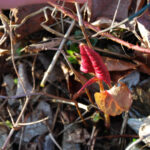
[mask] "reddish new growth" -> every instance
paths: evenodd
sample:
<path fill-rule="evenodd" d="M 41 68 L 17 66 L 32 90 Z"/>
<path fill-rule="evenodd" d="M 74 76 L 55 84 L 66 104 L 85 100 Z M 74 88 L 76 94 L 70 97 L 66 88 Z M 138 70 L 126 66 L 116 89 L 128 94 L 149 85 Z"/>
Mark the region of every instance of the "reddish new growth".
<path fill-rule="evenodd" d="M 88 86 L 94 83 L 95 82 L 100 81 L 101 84 L 102 82 L 103 81 L 109 85 L 110 86 L 111 86 L 111 82 L 109 73 L 105 65 L 102 60 L 101 56 L 92 49 L 90 48 L 86 45 L 82 43 L 79 45 L 81 57 L 81 65 L 80 70 L 85 73 L 92 73 L 96 76 L 92 78 L 85 83 L 82 87 L 74 96 L 74 98 L 78 97 L 82 91 L 83 90 Z M 100 90 L 103 91 L 103 86 L 104 85 L 100 84 Z"/>
<path fill-rule="evenodd" d="M 84 44 L 80 44 L 79 49 L 80 47 L 81 61 L 81 65 L 80 70 L 85 73 L 94 73 L 96 77 L 100 80 L 105 82 L 106 83 L 110 86 L 110 76 L 108 71 L 107 68 L 103 62 L 103 61 L 100 55 L 86 45 Z"/>
<path fill-rule="evenodd" d="M 80 90 L 74 95 L 74 99 L 76 99 L 86 87 L 98 81 L 100 89 L 100 92 L 96 92 L 94 95 L 97 106 L 101 109 L 100 110 L 104 112 L 105 124 L 105 125 L 108 129 L 110 126 L 110 120 L 109 116 L 115 116 L 120 114 L 124 111 L 127 111 L 131 105 L 132 103 L 131 94 L 127 86 L 123 84 L 119 87 L 115 86 L 109 90 L 107 92 L 104 88 L 102 82 L 103 81 L 109 85 L 110 88 L 111 86 L 110 75 L 105 65 L 102 60 L 101 56 L 92 49 L 88 47 L 88 46 L 84 44 L 80 44 L 81 62 L 81 68 L 79 69 L 85 73 L 92 73 L 96 76 L 86 82 Z"/>

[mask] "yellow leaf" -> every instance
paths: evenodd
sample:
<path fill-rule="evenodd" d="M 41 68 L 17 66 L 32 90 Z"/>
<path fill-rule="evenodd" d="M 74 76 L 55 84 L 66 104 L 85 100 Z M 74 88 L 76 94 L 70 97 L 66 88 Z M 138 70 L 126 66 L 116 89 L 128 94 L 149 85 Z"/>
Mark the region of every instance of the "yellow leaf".
<path fill-rule="evenodd" d="M 95 100 L 100 110 L 104 112 L 104 113 L 109 115 L 112 116 L 120 115 L 123 112 L 129 110 L 130 106 L 131 106 L 132 102 L 131 94 L 128 88 L 125 84 L 121 83 L 121 86 L 117 87 L 117 86 L 112 87 L 110 90 L 104 91 L 100 93 L 98 93 L 98 92 L 94 94 Z"/>

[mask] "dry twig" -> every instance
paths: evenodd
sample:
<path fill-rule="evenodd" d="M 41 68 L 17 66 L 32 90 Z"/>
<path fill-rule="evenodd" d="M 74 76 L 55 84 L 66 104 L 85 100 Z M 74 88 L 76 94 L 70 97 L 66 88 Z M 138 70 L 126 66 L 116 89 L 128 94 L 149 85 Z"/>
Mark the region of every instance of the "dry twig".
<path fill-rule="evenodd" d="M 109 39 L 129 48 L 130 49 L 131 49 L 141 52 L 146 53 L 150 53 L 150 49 L 148 48 L 144 48 L 137 45 L 132 44 L 117 38 L 118 37 L 115 37 L 112 35 L 108 33 L 99 33 L 99 35 L 103 36 Z M 47 2 L 52 6 L 55 7 L 60 11 L 71 18 L 77 21 L 78 21 L 78 17 L 73 14 L 67 10 L 62 7 L 58 5 L 54 2 L 50 1 Z M 96 32 L 97 34 L 100 30 L 99 27 L 96 27 L 89 23 L 85 21 L 83 21 L 83 23 L 85 27 L 90 29 Z"/>

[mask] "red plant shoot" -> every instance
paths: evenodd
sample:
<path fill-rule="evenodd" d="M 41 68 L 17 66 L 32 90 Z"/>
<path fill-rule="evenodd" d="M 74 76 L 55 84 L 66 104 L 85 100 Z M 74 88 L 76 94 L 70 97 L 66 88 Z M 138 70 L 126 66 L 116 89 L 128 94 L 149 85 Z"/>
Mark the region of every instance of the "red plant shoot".
<path fill-rule="evenodd" d="M 102 80 L 103 81 L 110 87 L 111 87 L 111 82 L 109 73 L 106 66 L 105 65 L 102 60 L 101 56 L 97 53 L 91 48 L 84 44 L 80 44 L 81 61 L 81 65 L 80 70 L 85 73 L 92 73 L 96 76 L 86 82 L 83 86 L 74 96 L 74 98 L 77 98 L 86 87 L 98 81 L 99 82 L 100 92 L 96 92 L 94 95 L 95 99 L 95 101 L 98 107 L 104 114 L 105 121 L 105 125 L 108 129 L 110 126 L 110 117 L 108 116 L 115 116 L 120 114 L 124 111 L 128 111 L 132 103 L 131 93 L 126 85 L 122 83 L 120 87 L 115 86 L 106 91 L 103 86 Z"/>
<path fill-rule="evenodd" d="M 88 46 L 84 44 L 81 44 L 79 45 L 81 57 L 81 65 L 80 70 L 85 73 L 94 73 L 97 78 L 101 81 L 103 81 L 109 85 L 110 87 L 110 76 L 108 71 L 107 68 L 103 62 L 103 61 L 100 55 L 92 49 L 88 47 Z"/>
<path fill-rule="evenodd" d="M 100 91 L 104 91 L 104 88 L 102 82 L 103 81 L 110 86 L 111 86 L 111 82 L 109 73 L 107 69 L 107 68 L 103 62 L 103 61 L 100 55 L 93 50 L 93 49 L 82 43 L 79 45 L 81 57 L 81 65 L 80 70 L 85 73 L 93 73 L 95 76 L 85 83 L 81 89 L 73 96 L 73 99 L 75 99 L 80 96 L 81 92 L 88 86 L 94 83 L 95 82 L 99 81 L 99 83 Z M 109 115 L 105 114 L 104 115 L 105 119 L 105 123 L 106 127 L 109 127 L 110 125 Z"/>
<path fill-rule="evenodd" d="M 82 43 L 79 45 L 81 57 L 81 65 L 80 70 L 85 73 L 94 73 L 95 77 L 92 78 L 83 85 L 83 86 L 73 97 L 76 99 L 86 87 L 94 83 L 95 82 L 99 81 L 100 91 L 102 91 L 104 90 L 102 82 L 103 81 L 109 85 L 110 86 L 111 86 L 111 82 L 109 73 L 105 65 L 102 60 L 101 56 L 92 49 L 90 48 L 86 45 Z"/>

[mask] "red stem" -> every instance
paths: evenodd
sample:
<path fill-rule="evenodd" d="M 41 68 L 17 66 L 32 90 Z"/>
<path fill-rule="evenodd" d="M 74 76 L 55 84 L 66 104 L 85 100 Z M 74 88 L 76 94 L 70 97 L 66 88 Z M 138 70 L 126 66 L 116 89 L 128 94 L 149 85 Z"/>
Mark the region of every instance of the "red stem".
<path fill-rule="evenodd" d="M 137 45 L 132 44 L 117 38 L 118 37 L 115 37 L 112 35 L 108 33 L 103 32 L 105 33 L 100 33 L 101 36 L 104 36 L 112 40 L 113 41 L 114 41 L 120 44 L 129 48 L 129 49 L 133 49 L 140 52 L 146 53 L 150 53 L 150 49 L 148 48 L 144 48 Z M 64 8 L 64 7 L 59 5 L 54 2 L 50 1 L 47 2 L 54 7 L 55 7 L 65 15 L 66 15 L 75 20 L 78 21 L 78 17 L 74 15 L 69 11 L 65 9 Z M 94 26 L 87 22 L 83 20 L 84 26 L 96 32 L 99 32 L 100 31 L 99 27 Z"/>

